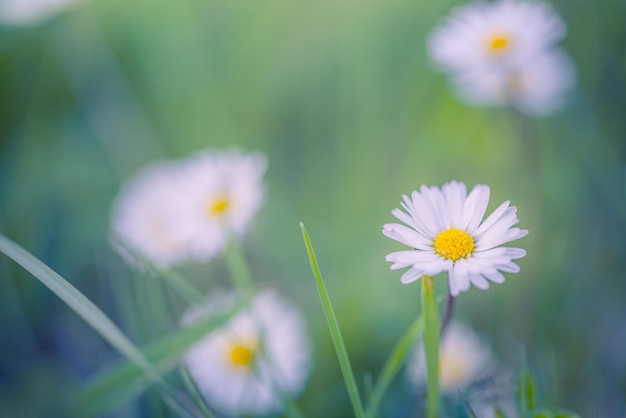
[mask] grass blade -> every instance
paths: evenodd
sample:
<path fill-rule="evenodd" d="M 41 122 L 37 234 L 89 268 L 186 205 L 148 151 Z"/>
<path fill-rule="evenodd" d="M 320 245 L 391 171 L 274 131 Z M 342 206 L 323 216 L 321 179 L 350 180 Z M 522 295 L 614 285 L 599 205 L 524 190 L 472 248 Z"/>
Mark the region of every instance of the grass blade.
<path fill-rule="evenodd" d="M 179 294 L 179 295 L 193 306 L 200 308 L 206 304 L 206 297 L 197 289 L 184 277 L 179 273 L 173 270 L 161 270 L 155 269 L 154 274 L 161 278 L 166 283 Z"/>
<path fill-rule="evenodd" d="M 386 361 L 375 385 L 366 410 L 366 417 L 373 418 L 377 416 L 378 408 L 387 389 L 399 370 L 402 366 L 410 349 L 417 338 L 423 331 L 424 327 L 424 320 L 423 315 L 419 315 L 408 328 L 393 349 Z"/>
<path fill-rule="evenodd" d="M 437 418 L 439 410 L 439 358 L 440 322 L 437 302 L 434 289 L 433 278 L 429 276 L 423 276 L 422 281 L 422 307 L 424 318 L 424 343 L 427 371 L 427 418 Z"/>
<path fill-rule="evenodd" d="M 363 418 L 365 417 L 358 389 L 350 363 L 341 332 L 324 283 L 316 258 L 307 232 L 303 223 L 300 223 L 307 251 L 311 266 L 316 282 L 320 298 L 340 366 L 356 418 Z"/>
<path fill-rule="evenodd" d="M 181 377 L 185 386 L 190 394 L 193 400 L 205 418 L 215 418 L 215 415 L 211 412 L 204 399 L 199 389 L 191 376 L 186 366 L 181 366 L 180 371 Z"/>
<path fill-rule="evenodd" d="M 186 408 L 164 381 L 161 376 L 147 360 L 142 353 L 126 336 L 98 307 L 67 281 L 38 259 L 17 244 L 0 234 L 0 251 L 20 265 L 34 276 L 47 287 L 84 320 L 118 351 L 136 365 L 148 379 L 158 384 L 165 401 L 178 413 L 184 416 L 189 415 Z"/>
<path fill-rule="evenodd" d="M 130 400 L 147 388 L 150 382 L 143 374 L 141 369 L 131 362 L 125 362 L 94 378 L 87 388 L 86 397 L 91 412 L 95 415 L 99 415 L 126 401 Z M 165 373 L 175 367 L 184 352 L 208 333 L 224 323 L 244 306 L 244 302 L 240 302 L 222 313 L 202 319 L 197 323 L 174 334 L 168 336 L 144 348 L 145 357 L 155 365 L 161 373 Z"/>

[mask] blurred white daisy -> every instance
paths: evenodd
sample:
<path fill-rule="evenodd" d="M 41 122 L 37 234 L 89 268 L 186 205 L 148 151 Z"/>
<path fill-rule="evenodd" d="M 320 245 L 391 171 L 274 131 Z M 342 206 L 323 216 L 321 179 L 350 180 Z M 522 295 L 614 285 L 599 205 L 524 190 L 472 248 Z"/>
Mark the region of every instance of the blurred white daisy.
<path fill-rule="evenodd" d="M 191 157 L 185 168 L 185 182 L 183 186 L 185 197 L 185 208 L 180 220 L 184 224 L 184 228 L 194 230 L 194 236 L 190 244 L 190 249 L 195 259 L 200 260 L 208 259 L 225 249 L 230 239 L 237 238 L 245 233 L 254 217 L 264 203 L 265 195 L 263 184 L 263 177 L 267 164 L 265 156 L 259 153 L 244 153 L 238 150 L 222 151 L 204 151 Z"/>
<path fill-rule="evenodd" d="M 471 284 L 483 290 L 489 289 L 489 281 L 500 283 L 504 282 L 505 278 L 502 272 L 517 273 L 520 267 L 511 260 L 526 256 L 526 250 L 500 246 L 505 243 L 521 238 L 529 232 L 512 226 L 518 223 L 515 206 L 511 206 L 509 201 L 504 202 L 488 217 L 483 221 L 490 194 L 489 186 L 477 184 L 468 196 L 465 183 L 453 181 L 445 184 L 442 188 L 422 186 L 419 191 L 413 191 L 410 198 L 404 194 L 402 206 L 406 212 L 396 208 L 391 213 L 408 226 L 394 223 L 384 225 L 383 230 L 384 235 L 411 247 L 411 250 L 400 251 L 389 254 L 386 259 L 392 263 L 391 270 L 410 267 L 401 277 L 402 283 L 409 283 L 419 279 L 424 275 L 433 276 L 442 272 L 448 272 L 450 294 L 455 297 L 461 292 L 469 290 Z"/>
<path fill-rule="evenodd" d="M 554 45 L 565 36 L 566 28 L 564 23 L 548 3 L 537 1 L 501 0 L 493 3 L 476 2 L 457 7 L 445 23 L 434 30 L 429 39 L 428 47 L 431 58 L 442 71 L 449 73 L 460 97 L 470 104 L 493 106 L 510 106 L 530 116 L 547 116 L 560 108 L 565 102 L 566 94 L 575 84 L 574 65 L 567 55 Z"/>
<path fill-rule="evenodd" d="M 453 10 L 447 21 L 433 31 L 427 44 L 433 61 L 445 71 L 464 71 L 487 67 L 504 67 L 526 61 L 535 54 L 553 46 L 565 36 L 566 32 L 565 24 L 548 3 L 537 1 L 502 0 L 494 2 L 479 1 L 459 6 Z"/>
<path fill-rule="evenodd" d="M 483 341 L 469 328 L 457 322 L 451 322 L 442 336 L 439 351 L 439 380 L 441 392 L 450 394 L 469 386 L 470 384 L 487 376 L 493 365 L 492 354 L 487 344 Z M 414 386 L 422 386 L 426 384 L 426 366 L 423 342 L 419 342 L 416 346 L 407 364 L 407 377 Z"/>
<path fill-rule="evenodd" d="M 84 0 L 0 0 L 0 22 L 7 24 L 13 24 L 17 25 L 30 24 L 46 19 L 63 10 L 83 1 Z"/>
<path fill-rule="evenodd" d="M 529 116 L 546 116 L 552 114 L 564 105 L 567 93 L 574 87 L 576 78 L 574 66 L 571 60 L 562 50 L 556 49 L 539 53 L 531 59 L 512 67 L 507 72 L 496 69 L 484 69 L 473 71 L 465 71 L 452 78 L 461 97 L 469 103 L 486 106 L 510 106 Z"/>
<path fill-rule="evenodd" d="M 191 348 L 186 355 L 186 363 L 190 373 L 208 404 L 221 414 L 228 416 L 261 415 L 279 412 L 283 407 L 283 399 L 295 397 L 303 390 L 311 370 L 311 347 L 303 318 L 295 307 L 281 298 L 273 291 L 264 291 L 253 300 L 250 307 L 233 316 L 225 325 L 210 334 Z M 199 315 L 195 312 L 189 315 L 185 321 L 188 325 Z"/>
<path fill-rule="evenodd" d="M 141 260 L 137 260 L 133 257 L 134 253 L 146 259 L 159 268 L 165 268 L 188 258 L 187 246 L 192 232 L 179 222 L 182 206 L 181 184 L 183 180 L 181 176 L 181 167 L 179 163 L 164 162 L 148 165 L 127 182 L 118 195 L 113 205 L 111 224 L 113 246 L 125 260 L 137 266 L 142 266 Z"/>

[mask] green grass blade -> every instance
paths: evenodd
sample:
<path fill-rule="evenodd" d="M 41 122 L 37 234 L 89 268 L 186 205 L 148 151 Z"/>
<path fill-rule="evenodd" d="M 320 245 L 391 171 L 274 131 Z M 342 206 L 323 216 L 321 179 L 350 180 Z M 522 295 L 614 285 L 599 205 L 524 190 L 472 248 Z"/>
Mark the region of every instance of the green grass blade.
<path fill-rule="evenodd" d="M 131 362 L 125 362 L 94 378 L 87 388 L 86 395 L 90 411 L 95 415 L 99 415 L 124 402 L 128 401 L 139 394 L 149 386 L 149 380 L 145 378 L 141 369 Z M 145 357 L 156 366 L 161 373 L 165 373 L 175 367 L 180 358 L 187 349 L 200 340 L 208 333 L 224 323 L 245 305 L 242 301 L 221 314 L 202 319 L 197 323 L 174 334 L 168 336 L 144 348 Z"/>
<path fill-rule="evenodd" d="M 132 362 L 151 381 L 158 384 L 165 401 L 178 413 L 184 415 L 189 415 L 182 403 L 168 387 L 154 367 L 147 360 L 142 353 L 126 336 L 98 307 L 67 281 L 38 259 L 17 244 L 0 234 L 0 251 L 20 265 L 34 276 L 47 287 L 84 320 L 118 351 Z"/>
<path fill-rule="evenodd" d="M 300 223 L 307 251 L 311 266 L 316 282 L 320 298 L 340 366 L 356 418 L 364 418 L 364 412 L 357 386 L 345 346 L 337 320 L 315 256 L 309 237 L 303 223 Z"/>
<path fill-rule="evenodd" d="M 439 411 L 439 357 L 440 323 L 438 307 L 434 289 L 433 278 L 425 275 L 422 279 L 422 307 L 424 318 L 424 343 L 427 371 L 427 418 L 437 418 Z"/>
<path fill-rule="evenodd" d="M 386 361 L 375 385 L 366 410 L 366 417 L 371 418 L 376 417 L 379 406 L 387 389 L 403 364 L 414 342 L 423 331 L 424 327 L 424 320 L 423 315 L 419 315 L 408 328 L 393 349 Z"/>
<path fill-rule="evenodd" d="M 211 412 L 204 399 L 198 387 L 191 376 L 186 366 L 182 365 L 180 368 L 180 373 L 184 384 L 191 396 L 196 405 L 203 415 L 204 418 L 215 418 L 215 415 Z"/>

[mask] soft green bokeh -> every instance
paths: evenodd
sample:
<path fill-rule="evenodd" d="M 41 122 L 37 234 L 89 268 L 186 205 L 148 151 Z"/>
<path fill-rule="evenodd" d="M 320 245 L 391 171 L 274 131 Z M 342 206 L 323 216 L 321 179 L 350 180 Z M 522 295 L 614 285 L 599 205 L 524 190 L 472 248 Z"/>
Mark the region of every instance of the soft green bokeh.
<path fill-rule="evenodd" d="M 626 237 L 625 159 L 626 145 L 626 56 L 624 52 L 626 4 L 612 0 L 553 2 L 569 26 L 564 46 L 577 65 L 579 82 L 568 107 L 554 117 L 522 121 L 505 110 L 471 108 L 459 102 L 442 75 L 434 71 L 425 51 L 428 33 L 455 3 L 383 0 L 301 1 L 98 0 L 81 5 L 32 27 L 0 27 L 0 230 L 49 264 L 104 309 L 136 342 L 148 342 L 174 327 L 184 303 L 172 295 L 157 326 L 145 317 L 150 301 L 145 290 L 160 292 L 153 282 L 137 279 L 108 248 L 108 226 L 111 204 L 121 184 L 147 161 L 184 156 L 207 147 L 259 150 L 269 155 L 268 201 L 244 247 L 256 280 L 277 286 L 305 311 L 315 342 L 315 369 L 299 404 L 308 416 L 348 416 L 350 406 L 320 306 L 298 224 L 306 222 L 360 386 L 368 372 L 376 376 L 393 346 L 419 312 L 419 285 L 400 285 L 400 273 L 390 271 L 384 255 L 403 247 L 380 233 L 403 196 L 423 184 L 439 185 L 452 179 L 491 186 L 490 211 L 506 199 L 518 207 L 520 226 L 531 232 L 516 244 L 527 249 L 529 255 L 519 261 L 522 271 L 486 292 L 474 289 L 458 298 L 456 315 L 489 339 L 500 361 L 512 369 L 524 345 L 546 406 L 561 406 L 587 416 L 624 416 L 626 393 Z M 0 416 L 76 416 L 82 383 L 118 358 L 92 330 L 78 320 L 57 298 L 4 257 L 0 261 Z M 223 260 L 183 269 L 204 292 L 227 283 Z M 401 375 L 383 405 L 389 417 L 406 413 L 408 389 Z M 116 410 L 119 416 L 135 416 L 155 405 L 152 397 Z M 442 294 L 446 287 L 439 276 L 435 285 Z"/>

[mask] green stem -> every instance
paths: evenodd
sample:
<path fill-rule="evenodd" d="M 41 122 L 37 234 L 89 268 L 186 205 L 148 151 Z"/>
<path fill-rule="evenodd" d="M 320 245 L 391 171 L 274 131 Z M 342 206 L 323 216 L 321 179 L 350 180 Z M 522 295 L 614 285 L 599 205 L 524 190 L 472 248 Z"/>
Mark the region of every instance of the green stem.
<path fill-rule="evenodd" d="M 413 322 L 405 332 L 401 338 L 396 344 L 386 361 L 369 400 L 366 412 L 366 417 L 371 418 L 377 416 L 377 410 L 387 389 L 403 364 L 409 351 L 417 337 L 424 330 L 424 317 L 421 313 Z"/>
<path fill-rule="evenodd" d="M 438 416 L 439 404 L 439 356 L 440 322 L 438 308 L 435 294 L 433 278 L 425 275 L 422 279 L 422 307 L 424 318 L 424 343 L 427 371 L 427 418 L 435 418 Z"/>
<path fill-rule="evenodd" d="M 331 336 L 338 359 L 345 383 L 352 405 L 356 418 L 364 418 L 365 416 L 358 389 L 350 363 L 346 348 L 342 336 L 335 314 L 314 253 L 308 234 L 303 223 L 300 223 L 307 251 L 311 266 L 316 282 L 321 303 L 324 311 Z"/>
<path fill-rule="evenodd" d="M 240 248 L 234 244 L 230 244 L 226 252 L 225 259 L 234 286 L 240 293 L 246 297 L 250 297 L 253 292 L 254 287 L 245 257 L 243 255 Z"/>

